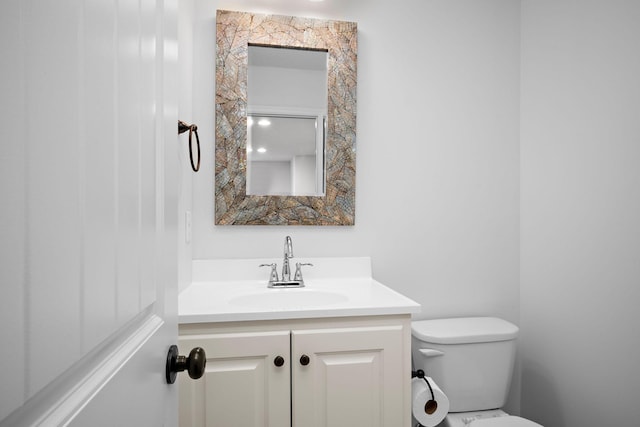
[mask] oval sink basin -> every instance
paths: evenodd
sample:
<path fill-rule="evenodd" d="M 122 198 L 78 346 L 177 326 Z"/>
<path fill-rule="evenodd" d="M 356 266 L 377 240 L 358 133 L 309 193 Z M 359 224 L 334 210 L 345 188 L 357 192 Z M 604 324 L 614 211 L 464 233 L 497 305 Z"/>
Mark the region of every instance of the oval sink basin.
<path fill-rule="evenodd" d="M 314 308 L 328 306 L 345 302 L 349 299 L 344 295 L 333 292 L 308 289 L 268 289 L 268 290 L 237 296 L 230 299 L 229 303 L 233 305 L 252 308 L 276 309 L 287 308 Z"/>

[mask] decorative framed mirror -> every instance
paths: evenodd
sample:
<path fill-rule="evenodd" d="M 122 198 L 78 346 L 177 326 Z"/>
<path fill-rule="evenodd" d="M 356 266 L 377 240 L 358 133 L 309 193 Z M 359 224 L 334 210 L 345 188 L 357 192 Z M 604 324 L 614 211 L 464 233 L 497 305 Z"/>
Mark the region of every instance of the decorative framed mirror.
<path fill-rule="evenodd" d="M 357 25 L 351 22 L 325 20 L 218 10 L 216 26 L 216 131 L 215 154 L 215 224 L 220 225 L 353 225 L 355 221 L 355 176 Z"/>

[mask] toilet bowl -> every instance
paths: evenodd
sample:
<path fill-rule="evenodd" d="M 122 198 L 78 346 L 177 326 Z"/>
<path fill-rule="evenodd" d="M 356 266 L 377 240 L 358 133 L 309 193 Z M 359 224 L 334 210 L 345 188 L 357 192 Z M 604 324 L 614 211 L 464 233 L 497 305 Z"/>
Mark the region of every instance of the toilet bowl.
<path fill-rule="evenodd" d="M 448 397 L 450 406 L 449 412 L 441 426 L 446 427 L 543 427 L 534 422 L 517 416 L 510 415 L 500 409 L 505 403 L 511 382 L 515 356 L 515 343 L 518 333 L 518 327 L 504 320 L 492 317 L 474 317 L 412 321 L 412 360 L 414 368 L 423 370 L 427 376 L 431 377 Z"/>

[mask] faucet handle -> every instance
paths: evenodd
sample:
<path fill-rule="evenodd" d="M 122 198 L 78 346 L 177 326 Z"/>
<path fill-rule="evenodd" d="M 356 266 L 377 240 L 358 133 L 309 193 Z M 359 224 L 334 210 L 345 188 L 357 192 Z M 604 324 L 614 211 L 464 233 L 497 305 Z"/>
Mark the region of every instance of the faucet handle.
<path fill-rule="evenodd" d="M 279 280 L 277 270 L 277 265 L 276 263 L 273 263 L 269 264 L 260 264 L 259 267 L 271 267 L 269 282 L 278 282 Z"/>
<path fill-rule="evenodd" d="M 302 272 L 301 267 L 304 266 L 313 266 L 313 264 L 311 263 L 296 263 L 296 272 L 295 270 L 294 280 L 297 281 L 303 282 Z"/>

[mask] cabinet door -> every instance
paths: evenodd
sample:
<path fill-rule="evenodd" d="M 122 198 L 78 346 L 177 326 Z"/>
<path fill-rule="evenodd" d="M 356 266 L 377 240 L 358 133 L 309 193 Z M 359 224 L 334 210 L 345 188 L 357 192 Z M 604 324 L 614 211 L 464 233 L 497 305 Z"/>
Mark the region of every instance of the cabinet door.
<path fill-rule="evenodd" d="M 192 381 L 184 375 L 180 375 L 179 402 L 180 427 L 229 427 L 233 426 L 254 427 L 283 427 L 290 426 L 290 331 L 278 331 L 276 332 L 215 334 L 179 337 L 181 354 L 196 346 L 204 347 L 207 358 L 207 362 L 204 376 L 200 380 Z M 276 366 L 275 359 L 279 356 L 284 359 L 282 366 Z"/>
<path fill-rule="evenodd" d="M 405 424 L 404 386 L 408 384 L 410 372 L 405 372 L 406 364 L 404 358 L 403 333 L 402 326 L 308 330 L 292 331 L 293 427 L 397 427 Z M 308 355 L 308 364 L 304 365 L 300 358 Z"/>

